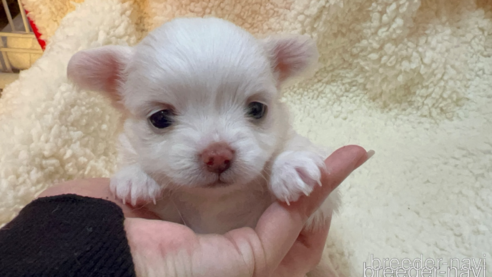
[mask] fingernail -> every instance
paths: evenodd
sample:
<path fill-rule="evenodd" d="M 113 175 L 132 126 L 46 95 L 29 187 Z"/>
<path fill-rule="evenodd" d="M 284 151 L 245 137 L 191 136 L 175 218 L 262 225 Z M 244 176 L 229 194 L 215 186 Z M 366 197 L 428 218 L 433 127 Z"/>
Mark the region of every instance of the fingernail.
<path fill-rule="evenodd" d="M 366 156 L 361 158 L 357 163 L 355 168 L 358 168 L 359 167 L 366 162 L 373 156 L 374 156 L 375 152 L 374 150 L 370 150 L 366 152 Z"/>

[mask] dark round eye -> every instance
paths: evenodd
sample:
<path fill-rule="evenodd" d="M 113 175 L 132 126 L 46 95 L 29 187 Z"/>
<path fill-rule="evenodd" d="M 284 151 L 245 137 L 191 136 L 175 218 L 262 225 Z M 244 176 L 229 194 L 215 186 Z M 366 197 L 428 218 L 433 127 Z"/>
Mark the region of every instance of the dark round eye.
<path fill-rule="evenodd" d="M 173 122 L 172 117 L 173 113 L 169 110 L 162 110 L 153 114 L 149 117 L 149 121 L 150 121 L 152 125 L 159 129 L 163 129 L 169 127 Z"/>
<path fill-rule="evenodd" d="M 248 113 L 247 111 L 248 116 L 249 116 L 255 119 L 260 119 L 265 115 L 267 110 L 267 106 L 265 104 L 258 102 L 251 102 L 248 106 Z"/>

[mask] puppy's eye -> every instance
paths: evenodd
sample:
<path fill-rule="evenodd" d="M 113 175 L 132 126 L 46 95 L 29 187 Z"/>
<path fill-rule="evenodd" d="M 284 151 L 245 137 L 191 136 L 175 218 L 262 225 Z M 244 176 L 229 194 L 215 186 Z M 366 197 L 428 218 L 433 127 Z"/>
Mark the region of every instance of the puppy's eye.
<path fill-rule="evenodd" d="M 247 111 L 248 116 L 249 116 L 255 119 L 260 119 L 265 115 L 267 111 L 267 107 L 265 104 L 258 102 L 251 102 L 248 106 L 248 113 Z"/>
<path fill-rule="evenodd" d="M 162 110 L 153 114 L 149 117 L 149 121 L 150 121 L 152 125 L 159 129 L 163 129 L 168 127 L 173 123 L 172 116 L 172 111 L 168 110 Z"/>

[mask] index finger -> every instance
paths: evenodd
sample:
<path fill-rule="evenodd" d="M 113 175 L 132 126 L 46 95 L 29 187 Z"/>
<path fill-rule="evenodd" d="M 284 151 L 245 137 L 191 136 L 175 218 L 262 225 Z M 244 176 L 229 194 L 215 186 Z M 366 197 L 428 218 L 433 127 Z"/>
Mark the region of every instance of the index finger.
<path fill-rule="evenodd" d="M 270 268 L 276 268 L 286 254 L 292 246 L 305 224 L 308 218 L 322 203 L 331 192 L 353 171 L 365 162 L 373 154 L 366 152 L 361 146 L 346 146 L 337 150 L 326 159 L 325 163 L 331 171 L 330 174 L 324 173 L 322 176 L 322 182 L 323 186 L 315 188 L 309 197 L 302 197 L 296 202 L 288 206 L 278 203 L 272 204 L 265 212 L 260 219 L 256 228 L 256 232 L 263 246 L 266 258 L 266 262 Z"/>

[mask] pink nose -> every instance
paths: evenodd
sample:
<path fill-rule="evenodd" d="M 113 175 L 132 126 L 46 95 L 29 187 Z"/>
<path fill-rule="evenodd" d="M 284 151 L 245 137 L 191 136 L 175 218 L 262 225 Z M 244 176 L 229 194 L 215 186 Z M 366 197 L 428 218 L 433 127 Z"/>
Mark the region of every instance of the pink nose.
<path fill-rule="evenodd" d="M 234 151 L 225 143 L 215 143 L 210 145 L 201 153 L 201 157 L 208 171 L 216 173 L 221 173 L 227 170 L 230 166 L 234 157 Z"/>

